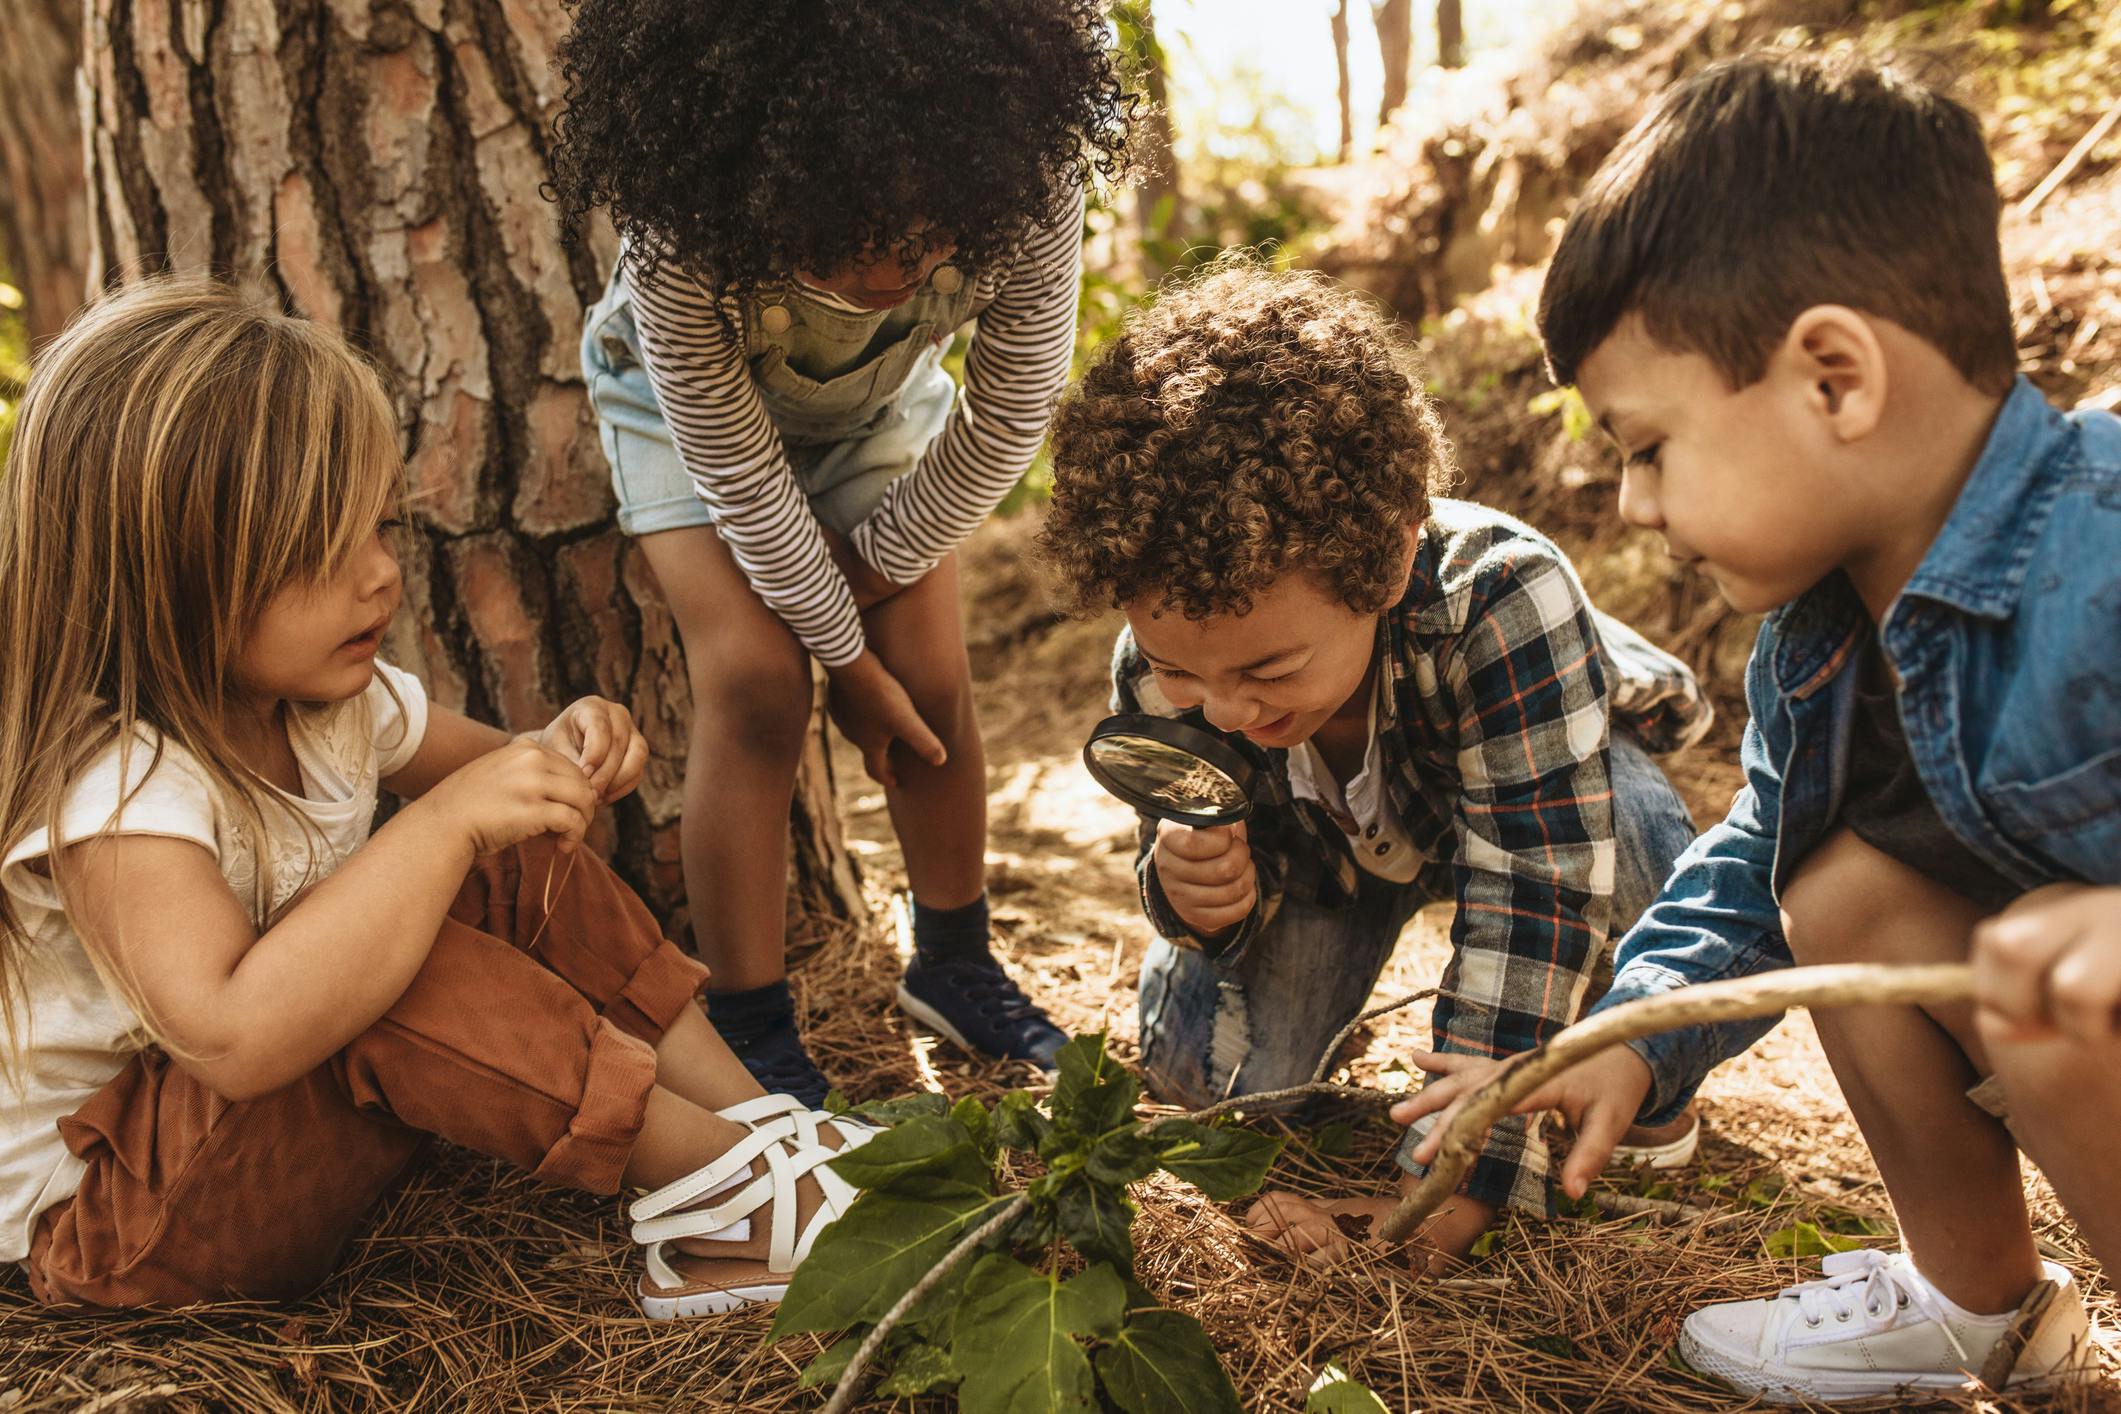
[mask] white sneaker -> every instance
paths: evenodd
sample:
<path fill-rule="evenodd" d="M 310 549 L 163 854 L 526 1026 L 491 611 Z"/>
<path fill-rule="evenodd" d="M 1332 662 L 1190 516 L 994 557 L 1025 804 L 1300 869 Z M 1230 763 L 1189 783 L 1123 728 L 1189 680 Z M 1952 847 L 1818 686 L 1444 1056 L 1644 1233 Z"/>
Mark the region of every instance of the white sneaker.
<path fill-rule="evenodd" d="M 1929 1284 L 1905 1254 L 1859 1250 L 1829 1255 L 1822 1260 L 1823 1279 L 1787 1288 L 1771 1299 L 1715 1304 L 1692 1313 L 1681 1328 L 1680 1353 L 1691 1367 L 1770 1403 L 1866 1399 L 1912 1389 L 1960 1389 L 1977 1376 L 2021 1313 L 1978 1315 L 1963 1311 Z M 2094 1367 L 2089 1327 L 2078 1287 L 2064 1267 L 2043 1261 L 2044 1275 L 2055 1287 L 2042 1312 L 2030 1297 L 2024 1310 L 2032 1326 L 2006 1380 L 2011 1388 L 2089 1377 Z"/>

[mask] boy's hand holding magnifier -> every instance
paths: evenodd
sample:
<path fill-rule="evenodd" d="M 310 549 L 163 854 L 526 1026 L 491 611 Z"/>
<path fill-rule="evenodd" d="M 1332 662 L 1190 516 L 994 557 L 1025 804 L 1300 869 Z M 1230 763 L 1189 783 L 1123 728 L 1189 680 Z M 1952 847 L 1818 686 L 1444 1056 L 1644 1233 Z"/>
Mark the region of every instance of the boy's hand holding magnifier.
<path fill-rule="evenodd" d="M 1257 886 L 1245 821 L 1253 806 L 1254 768 L 1221 736 L 1184 722 L 1142 714 L 1109 716 L 1095 729 L 1083 753 L 1089 773 L 1114 796 L 1159 821 L 1154 860 L 1158 881 L 1173 910 L 1202 941 L 1212 942 L 1244 923 L 1257 899 Z"/>

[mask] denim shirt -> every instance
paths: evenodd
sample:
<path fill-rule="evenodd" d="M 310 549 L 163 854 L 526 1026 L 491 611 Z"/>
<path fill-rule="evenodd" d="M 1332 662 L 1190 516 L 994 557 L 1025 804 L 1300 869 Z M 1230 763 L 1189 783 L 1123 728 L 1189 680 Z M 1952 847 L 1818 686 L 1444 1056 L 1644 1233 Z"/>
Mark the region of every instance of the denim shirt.
<path fill-rule="evenodd" d="M 1901 681 L 1900 708 L 1913 764 L 1943 822 L 1984 860 L 2027 890 L 2054 882 L 2121 883 L 2121 418 L 2100 411 L 2058 412 L 2022 377 L 1999 411 L 1983 451 L 1944 526 L 1876 631 Z M 1747 669 L 1748 722 L 1741 753 L 1746 780 L 1727 817 L 1686 850 L 1657 901 L 1618 945 L 1615 984 L 1593 1011 L 1697 982 L 1759 973 L 1792 964 L 1777 901 L 1796 868 L 1840 817 L 1858 673 L 1853 669 L 1873 625 L 1849 581 L 1839 571 L 1765 619 Z M 1771 1018 L 1671 1031 L 1632 1043 L 1654 1074 L 1642 1118 L 1656 1124 L 1674 1117 L 1712 1067 L 1748 1048 L 1775 1024 Z"/>

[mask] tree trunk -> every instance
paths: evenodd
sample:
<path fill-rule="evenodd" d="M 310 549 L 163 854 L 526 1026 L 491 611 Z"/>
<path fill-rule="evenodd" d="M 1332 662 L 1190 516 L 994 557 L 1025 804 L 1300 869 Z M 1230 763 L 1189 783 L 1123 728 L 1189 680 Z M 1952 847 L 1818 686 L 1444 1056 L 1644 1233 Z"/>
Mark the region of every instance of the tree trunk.
<path fill-rule="evenodd" d="M 57 332 L 84 300 L 87 255 L 86 208 L 76 74 L 82 30 L 81 0 L 18 0 L 0 30 L 0 140 L 0 263 L 25 298 L 21 317 L 32 349 Z"/>
<path fill-rule="evenodd" d="M 1352 111 L 1352 85 L 1349 60 L 1350 29 L 1348 17 L 1349 0 L 1338 0 L 1330 22 L 1336 63 L 1339 128 L 1338 159 L 1344 163 L 1351 157 L 1353 146 Z"/>
<path fill-rule="evenodd" d="M 1461 0 L 1437 0 L 1436 21 L 1438 40 L 1438 65 L 1444 68 L 1459 68 L 1465 64 L 1463 15 Z"/>
<path fill-rule="evenodd" d="M 343 334 L 396 377 L 416 524 L 402 543 L 406 591 L 385 655 L 422 677 L 437 700 L 515 731 L 539 726 L 574 697 L 593 692 L 629 704 L 654 753 L 640 791 L 601 819 L 594 841 L 667 920 L 684 901 L 677 835 L 690 700 L 680 641 L 639 549 L 614 529 L 608 476 L 577 360 L 583 309 L 599 293 L 615 244 L 602 223 L 576 248 L 562 244 L 554 209 L 538 195 L 557 90 L 549 59 L 566 20 L 560 0 L 89 0 L 88 59 L 93 275 L 118 279 L 165 268 L 218 271 Z M 841 841 L 821 736 L 807 756 L 795 814 L 795 912 L 855 918 L 862 904 L 853 862 Z"/>
<path fill-rule="evenodd" d="M 1383 70 L 1383 88 L 1378 119 L 1380 126 L 1387 124 L 1408 95 L 1411 65 L 1413 22 L 1413 0 L 1373 0 L 1372 14 L 1381 54 Z"/>
<path fill-rule="evenodd" d="M 1134 55 L 1139 81 L 1149 103 L 1136 127 L 1137 154 L 1141 163 L 1141 176 L 1134 193 L 1139 235 L 1146 240 L 1160 239 L 1182 229 L 1183 196 L 1169 105 L 1167 55 L 1155 31 L 1152 0 L 1122 0 L 1111 12 L 1123 46 Z"/>

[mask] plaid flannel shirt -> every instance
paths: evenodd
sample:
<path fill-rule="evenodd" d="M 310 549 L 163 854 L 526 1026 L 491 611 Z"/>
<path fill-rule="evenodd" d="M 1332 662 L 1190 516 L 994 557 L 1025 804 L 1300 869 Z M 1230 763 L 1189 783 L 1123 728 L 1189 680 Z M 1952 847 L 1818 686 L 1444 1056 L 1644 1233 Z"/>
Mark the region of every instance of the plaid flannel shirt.
<path fill-rule="evenodd" d="M 1500 512 L 1468 502 L 1438 500 L 1421 534 L 1406 595 L 1381 617 L 1380 751 L 1389 800 L 1427 860 L 1420 883 L 1457 901 L 1452 958 L 1441 980 L 1432 1020 L 1436 1050 L 1499 1058 L 1533 1048 L 1574 1019 L 1608 941 L 1616 836 L 1606 753 L 1615 720 L 1657 754 L 1697 741 L 1711 723 L 1711 708 L 1690 670 L 1631 629 L 1592 608 L 1570 562 L 1546 537 Z M 1213 955 L 1219 965 L 1232 966 L 1289 895 L 1329 908 L 1354 902 L 1359 874 L 1347 835 L 1316 801 L 1292 798 L 1285 753 L 1234 736 L 1231 743 L 1260 768 L 1257 805 L 1247 824 L 1260 896 L 1250 916 Z M 1465 1190 L 1487 1201 L 1548 1211 L 1548 1154 L 1534 1127 L 1518 1116 L 1496 1126 Z M 1198 710 L 1179 713 L 1123 631 L 1113 664 L 1114 708 L 1202 721 Z M 1150 861 L 1157 821 L 1142 817 L 1137 870 L 1144 910 L 1157 933 L 1183 946 L 1202 946 L 1166 902 Z"/>

